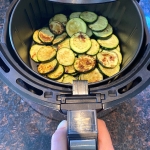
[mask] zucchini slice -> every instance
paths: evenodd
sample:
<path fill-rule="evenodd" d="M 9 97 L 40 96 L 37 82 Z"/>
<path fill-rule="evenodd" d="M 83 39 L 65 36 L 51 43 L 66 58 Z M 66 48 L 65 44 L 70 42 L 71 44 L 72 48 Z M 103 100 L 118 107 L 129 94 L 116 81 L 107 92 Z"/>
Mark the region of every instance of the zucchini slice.
<path fill-rule="evenodd" d="M 39 62 L 38 57 L 37 59 L 37 54 L 39 50 L 39 49 L 43 47 L 42 45 L 38 45 L 37 44 L 33 45 L 30 49 L 30 52 L 29 52 L 31 59 L 35 61 L 35 62 Z"/>
<path fill-rule="evenodd" d="M 36 43 L 40 44 L 44 44 L 39 38 L 39 31 L 41 30 L 36 30 L 33 34 L 33 39 Z"/>
<path fill-rule="evenodd" d="M 99 52 L 100 46 L 98 42 L 94 39 L 91 39 L 92 46 L 91 47 L 86 53 L 86 54 L 91 55 L 95 55 Z"/>
<path fill-rule="evenodd" d="M 80 80 L 87 80 L 89 83 L 98 82 L 102 80 L 103 80 L 103 76 L 96 67 L 94 70 L 90 72 L 85 74 L 81 74 L 79 77 Z"/>
<path fill-rule="evenodd" d="M 67 33 L 65 32 L 60 35 L 56 36 L 52 43 L 54 44 L 54 45 L 59 43 L 63 41 L 67 36 Z"/>
<path fill-rule="evenodd" d="M 87 28 L 86 34 L 87 34 L 90 38 L 93 34 L 92 30 L 88 27 Z"/>
<path fill-rule="evenodd" d="M 54 38 L 54 34 L 50 31 L 48 27 L 44 27 L 39 31 L 39 35 L 38 35 L 40 40 L 44 43 L 51 43 L 52 42 Z"/>
<path fill-rule="evenodd" d="M 82 12 L 74 12 L 72 13 L 71 13 L 69 17 L 70 19 L 75 18 L 79 18 L 79 17 L 81 13 Z"/>
<path fill-rule="evenodd" d="M 117 66 L 118 62 L 118 57 L 116 53 L 111 51 L 107 51 L 103 50 L 103 51 L 97 54 L 97 59 L 100 64 L 104 67 L 109 68 L 115 68 L 113 67 Z"/>
<path fill-rule="evenodd" d="M 118 50 L 116 51 L 120 52 L 120 47 L 119 44 L 115 50 Z"/>
<path fill-rule="evenodd" d="M 37 57 L 39 61 L 44 62 L 45 61 L 52 60 L 56 55 L 56 50 L 51 46 L 44 46 L 42 47 L 41 47 L 37 53 Z"/>
<path fill-rule="evenodd" d="M 73 80 L 77 80 L 76 79 L 74 76 L 68 75 L 66 77 L 65 75 L 62 82 L 64 83 L 73 84 Z"/>
<path fill-rule="evenodd" d="M 70 38 L 70 45 L 73 51 L 76 51 L 74 52 L 81 54 L 79 53 L 84 53 L 90 49 L 91 45 L 91 41 L 90 38 L 84 33 L 80 32 L 75 34 Z"/>
<path fill-rule="evenodd" d="M 62 48 L 69 48 L 70 50 L 70 38 L 69 38 L 65 39 L 65 40 L 58 44 L 57 49 L 58 47 L 58 50 Z"/>
<path fill-rule="evenodd" d="M 68 34 L 70 37 L 75 34 L 75 33 L 80 32 L 86 33 L 87 28 L 86 24 L 82 19 L 78 18 L 73 18 L 69 20 L 66 25 L 66 30 Z"/>
<path fill-rule="evenodd" d="M 111 51 L 114 52 L 117 54 L 118 58 L 118 63 L 121 64 L 122 62 L 122 55 L 118 50 L 115 49 Z"/>
<path fill-rule="evenodd" d="M 38 72 L 41 74 L 46 74 L 51 72 L 54 71 L 57 66 L 58 63 L 56 59 L 53 60 L 49 62 L 41 63 L 40 63 L 38 67 Z"/>
<path fill-rule="evenodd" d="M 115 67 L 111 69 L 112 68 L 106 68 L 104 67 L 100 64 L 98 64 L 98 66 L 101 72 L 105 75 L 109 77 L 110 77 L 116 74 L 120 71 L 120 66 L 118 63 L 116 67 L 115 65 Z"/>
<path fill-rule="evenodd" d="M 60 64 L 64 66 L 69 66 L 73 64 L 75 59 L 75 55 L 74 55 L 73 51 L 67 48 L 62 48 L 58 50 L 57 55 L 57 59 L 59 63 Z"/>
<path fill-rule="evenodd" d="M 73 74 L 77 72 L 76 71 L 73 65 L 69 66 L 65 66 L 65 73 L 69 74 Z"/>
<path fill-rule="evenodd" d="M 62 82 L 64 77 L 62 75 L 62 77 L 54 81 L 61 82 Z"/>
<path fill-rule="evenodd" d="M 64 67 L 61 65 L 59 65 L 54 71 L 48 74 L 47 73 L 47 77 L 54 80 L 58 79 L 63 75 L 64 71 Z"/>
<path fill-rule="evenodd" d="M 105 49 L 113 49 L 117 47 L 119 43 L 119 41 L 117 37 L 113 34 L 107 39 L 99 39 L 97 40 L 101 47 L 103 47 Z"/>
<path fill-rule="evenodd" d="M 96 64 L 96 60 L 91 56 L 87 55 L 83 55 L 81 56 L 75 60 L 74 64 L 74 68 L 79 72 L 84 73 L 89 71 L 93 69 L 94 69 L 94 68 Z"/>
<path fill-rule="evenodd" d="M 66 25 L 67 21 L 67 19 L 66 15 L 62 14 L 57 14 L 53 17 L 53 21 L 58 21 L 62 23 L 64 25 Z"/>
<path fill-rule="evenodd" d="M 97 14 L 93 13 L 95 12 L 87 11 L 85 11 L 80 14 L 80 18 L 84 20 L 84 21 L 88 23 L 92 23 L 97 20 L 98 17 Z"/>
<path fill-rule="evenodd" d="M 62 34 L 63 33 L 65 29 L 62 23 L 58 21 L 54 21 L 50 22 L 49 26 L 51 31 L 52 31 L 53 34 L 58 35 Z"/>
<path fill-rule="evenodd" d="M 93 34 L 98 37 L 101 38 L 106 38 L 110 36 L 111 34 L 112 36 L 113 31 L 112 27 L 109 23 L 106 28 L 102 31 L 98 31 L 98 32 L 93 31 Z"/>
<path fill-rule="evenodd" d="M 108 25 L 108 21 L 105 17 L 101 16 L 99 16 L 97 20 L 92 24 L 91 25 L 90 23 L 88 27 L 94 31 L 100 31 L 104 30 L 107 26 Z"/>

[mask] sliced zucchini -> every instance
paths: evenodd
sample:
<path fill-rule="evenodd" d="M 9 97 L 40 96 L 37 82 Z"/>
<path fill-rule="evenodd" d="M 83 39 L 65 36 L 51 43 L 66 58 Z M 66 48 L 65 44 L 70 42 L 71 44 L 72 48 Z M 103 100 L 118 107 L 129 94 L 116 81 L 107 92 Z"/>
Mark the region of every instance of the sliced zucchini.
<path fill-rule="evenodd" d="M 65 32 L 60 35 L 56 36 L 52 43 L 54 44 L 54 45 L 59 43 L 63 41 L 67 36 L 67 33 Z"/>
<path fill-rule="evenodd" d="M 80 18 L 84 20 L 84 21 L 88 23 L 92 23 L 97 20 L 98 17 L 97 14 L 96 14 L 93 12 L 87 11 L 85 11 L 80 14 Z"/>
<path fill-rule="evenodd" d="M 40 51 L 38 50 L 44 46 L 40 45 L 34 44 L 36 45 L 33 45 L 30 49 L 30 53 L 29 51 L 31 59 L 35 61 L 35 62 L 39 62 L 38 58 L 37 57 L 37 52 Z"/>
<path fill-rule="evenodd" d="M 74 12 L 72 13 L 71 13 L 69 17 L 70 19 L 75 18 L 79 18 L 79 17 L 81 13 L 82 12 Z"/>
<path fill-rule="evenodd" d="M 41 30 L 36 30 L 33 34 L 33 39 L 36 43 L 40 44 L 44 44 L 43 43 L 39 38 L 39 31 Z"/>
<path fill-rule="evenodd" d="M 49 62 L 41 63 L 40 63 L 38 67 L 38 72 L 41 74 L 46 74 L 51 72 L 54 71 L 57 66 L 58 63 L 56 59 L 53 60 Z"/>
<path fill-rule="evenodd" d="M 87 28 L 86 24 L 82 19 L 78 18 L 73 18 L 69 20 L 66 25 L 66 30 L 68 34 L 70 37 L 75 34 L 75 33 L 80 32 L 86 33 Z"/>
<path fill-rule="evenodd" d="M 79 79 L 82 80 L 87 80 L 89 83 L 98 82 L 102 80 L 103 80 L 103 76 L 96 67 L 94 70 L 88 73 L 82 74 L 79 76 Z"/>
<path fill-rule="evenodd" d="M 119 43 L 119 41 L 117 37 L 113 34 L 107 39 L 99 39 L 97 40 L 101 47 L 103 47 L 105 49 L 113 49 L 117 47 Z"/>
<path fill-rule="evenodd" d="M 87 34 L 90 38 L 93 34 L 92 30 L 88 27 L 87 28 L 86 34 Z"/>
<path fill-rule="evenodd" d="M 64 71 L 64 67 L 61 65 L 59 65 L 54 71 L 48 74 L 47 73 L 47 77 L 54 80 L 58 79 L 63 75 Z"/>
<path fill-rule="evenodd" d="M 113 67 L 117 66 L 118 62 L 118 57 L 116 53 L 111 51 L 107 51 L 103 50 L 103 51 L 97 54 L 97 59 L 100 64 L 104 67 L 109 68 L 115 68 Z"/>
<path fill-rule="evenodd" d="M 121 64 L 122 62 L 122 55 L 119 51 L 115 49 L 116 50 L 112 50 L 112 52 L 115 52 L 117 54 L 118 58 L 118 63 Z"/>
<path fill-rule="evenodd" d="M 75 80 L 77 79 L 73 76 L 69 75 L 68 76 L 64 76 L 63 81 L 61 82 L 65 83 L 72 84 L 74 80 Z"/>
<path fill-rule="evenodd" d="M 76 73 L 76 71 L 73 65 L 69 66 L 65 66 L 65 73 L 71 74 Z"/>
<path fill-rule="evenodd" d="M 60 64 L 64 66 L 69 66 L 73 64 L 75 59 L 75 55 L 74 55 L 73 51 L 67 48 L 62 48 L 58 50 L 57 55 L 57 59 L 59 63 Z"/>
<path fill-rule="evenodd" d="M 104 67 L 100 64 L 98 64 L 98 66 L 101 72 L 105 75 L 109 77 L 110 77 L 116 74 L 120 71 L 120 66 L 118 63 L 116 67 L 115 65 L 115 67 L 111 69 L 112 68 L 106 68 Z"/>
<path fill-rule="evenodd" d="M 58 43 L 58 48 L 57 46 L 58 50 L 62 48 L 69 48 L 70 50 L 70 38 L 68 38 L 66 39 L 59 44 Z"/>
<path fill-rule="evenodd" d="M 89 71 L 93 69 L 94 69 L 94 68 L 96 64 L 96 60 L 92 57 L 88 55 L 84 55 L 82 56 L 81 56 L 75 60 L 74 64 L 74 68 L 79 72 L 84 73 Z"/>
<path fill-rule="evenodd" d="M 112 27 L 109 23 L 106 28 L 102 31 L 97 31 L 99 32 L 93 31 L 93 33 L 94 35 L 100 38 L 106 38 L 110 36 L 111 34 L 112 36 L 113 31 Z"/>
<path fill-rule="evenodd" d="M 44 43 L 51 43 L 52 42 L 54 38 L 54 34 L 50 31 L 48 27 L 46 27 L 42 28 L 39 32 L 39 36 L 38 34 L 40 40 Z"/>
<path fill-rule="evenodd" d="M 67 19 L 66 15 L 62 14 L 57 14 L 53 17 L 53 21 L 58 21 L 62 23 L 64 25 L 66 25 L 67 21 Z"/>
<path fill-rule="evenodd" d="M 100 46 L 98 42 L 94 39 L 91 39 L 91 43 L 92 45 L 90 49 L 86 52 L 86 54 L 91 55 L 95 55 L 99 52 Z"/>
<path fill-rule="evenodd" d="M 114 49 L 117 50 L 119 53 L 120 51 L 120 46 L 118 44 L 117 48 Z"/>
<path fill-rule="evenodd" d="M 99 16 L 97 20 L 92 24 L 91 25 L 90 23 L 88 27 L 94 31 L 100 31 L 104 30 L 107 26 L 108 25 L 108 21 L 105 17 L 101 16 Z"/>
<path fill-rule="evenodd" d="M 61 82 L 62 82 L 64 77 L 62 75 L 62 77 L 54 81 Z"/>
<path fill-rule="evenodd" d="M 75 34 L 70 38 L 70 45 L 73 51 L 76 51 L 74 52 L 81 54 L 79 53 L 84 53 L 90 49 L 91 45 L 91 41 L 90 38 L 84 33 L 80 32 Z"/>

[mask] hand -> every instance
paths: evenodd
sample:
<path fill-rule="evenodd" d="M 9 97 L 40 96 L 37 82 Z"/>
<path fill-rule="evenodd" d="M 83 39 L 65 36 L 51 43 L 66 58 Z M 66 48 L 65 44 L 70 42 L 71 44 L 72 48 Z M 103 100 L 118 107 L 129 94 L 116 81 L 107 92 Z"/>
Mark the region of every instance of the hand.
<path fill-rule="evenodd" d="M 56 131 L 55 132 L 52 137 L 51 144 L 51 150 L 67 150 L 67 121 L 65 120 L 63 120 L 58 126 Z M 99 120 L 99 119 L 97 120 L 98 126 L 98 150 L 114 150 L 112 143 L 111 138 L 105 123 L 103 120 Z"/>

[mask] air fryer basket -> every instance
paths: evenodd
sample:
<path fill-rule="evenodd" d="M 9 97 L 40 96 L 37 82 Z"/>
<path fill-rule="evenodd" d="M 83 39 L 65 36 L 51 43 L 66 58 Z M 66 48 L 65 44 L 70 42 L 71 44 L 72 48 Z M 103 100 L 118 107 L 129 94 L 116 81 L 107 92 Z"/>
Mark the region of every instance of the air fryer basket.
<path fill-rule="evenodd" d="M 79 4 L 69 4 L 52 2 L 45 0 L 14 0 L 12 3 L 7 15 L 5 26 L 4 35 L 2 40 L 0 58 L 2 71 L 0 72 L 2 79 L 18 93 L 25 98 L 29 99 L 34 102 L 41 104 L 56 110 L 90 109 L 104 109 L 112 106 L 138 93 L 149 84 L 150 64 L 150 55 L 149 36 L 144 18 L 137 2 L 133 0 L 129 1 L 123 0 L 118 0 L 115 2 L 100 4 Z M 86 10 L 93 11 L 100 15 L 107 17 L 114 30 L 114 33 L 119 37 L 121 49 L 123 56 L 122 70 L 114 76 L 97 83 L 89 84 L 89 96 L 91 96 L 90 102 L 87 97 L 72 97 L 72 87 L 73 86 L 52 81 L 43 77 L 34 71 L 32 69 L 33 65 L 31 60 L 29 58 L 29 50 L 32 43 L 32 35 L 35 30 L 38 29 L 47 23 L 49 19 L 58 13 L 63 13 L 67 15 L 75 11 L 83 11 Z M 80 102 L 80 98 L 85 100 Z"/>

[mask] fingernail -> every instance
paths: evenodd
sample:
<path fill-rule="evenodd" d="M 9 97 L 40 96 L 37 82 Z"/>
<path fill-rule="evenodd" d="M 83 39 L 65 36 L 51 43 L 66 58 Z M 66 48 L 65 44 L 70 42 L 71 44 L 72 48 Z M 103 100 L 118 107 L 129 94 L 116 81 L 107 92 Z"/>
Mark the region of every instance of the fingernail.
<path fill-rule="evenodd" d="M 61 121 L 57 127 L 57 129 L 63 128 L 67 128 L 67 122 L 68 121 L 65 120 Z"/>

